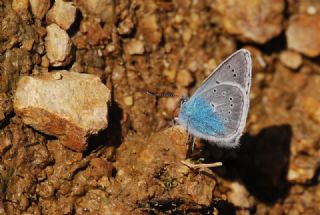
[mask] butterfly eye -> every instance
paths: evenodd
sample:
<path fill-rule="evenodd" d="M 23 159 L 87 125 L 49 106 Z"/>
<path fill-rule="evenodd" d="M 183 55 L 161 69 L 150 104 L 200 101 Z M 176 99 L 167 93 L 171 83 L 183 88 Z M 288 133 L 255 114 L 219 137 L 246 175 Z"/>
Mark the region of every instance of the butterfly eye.
<path fill-rule="evenodd" d="M 220 82 L 218 81 L 216 81 L 216 84 L 220 84 Z"/>
<path fill-rule="evenodd" d="M 215 89 L 212 91 L 215 93 L 218 91 Z"/>
<path fill-rule="evenodd" d="M 233 74 L 235 71 L 235 69 L 234 69 L 231 70 Z"/>
<path fill-rule="evenodd" d="M 234 99 L 231 97 L 228 99 L 231 101 Z"/>
<path fill-rule="evenodd" d="M 232 104 L 231 102 L 230 107 L 233 107 L 233 103 Z"/>
<path fill-rule="evenodd" d="M 236 77 L 238 75 L 234 74 L 233 73 L 233 77 Z"/>
<path fill-rule="evenodd" d="M 229 116 L 231 113 L 231 111 L 228 111 Z"/>
<path fill-rule="evenodd" d="M 228 121 L 228 119 L 226 118 L 224 118 L 224 121 Z"/>

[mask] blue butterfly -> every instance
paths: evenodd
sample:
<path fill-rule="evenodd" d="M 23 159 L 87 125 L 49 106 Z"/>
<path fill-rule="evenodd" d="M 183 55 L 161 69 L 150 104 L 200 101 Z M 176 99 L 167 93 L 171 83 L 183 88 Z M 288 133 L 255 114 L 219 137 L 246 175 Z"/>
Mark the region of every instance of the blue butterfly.
<path fill-rule="evenodd" d="M 216 68 L 214 72 L 205 80 L 201 86 L 193 95 L 189 100 L 182 102 L 177 122 L 183 126 L 192 135 L 212 142 L 219 146 L 228 147 L 235 147 L 239 144 L 239 140 L 243 132 L 246 122 L 249 106 L 249 93 L 251 85 L 252 67 L 250 53 L 245 48 L 237 51 L 230 56 Z"/>

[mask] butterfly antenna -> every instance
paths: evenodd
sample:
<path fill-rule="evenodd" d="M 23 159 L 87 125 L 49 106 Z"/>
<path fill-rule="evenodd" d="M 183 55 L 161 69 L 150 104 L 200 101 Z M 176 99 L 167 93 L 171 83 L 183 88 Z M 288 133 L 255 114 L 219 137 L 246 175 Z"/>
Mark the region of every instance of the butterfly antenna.
<path fill-rule="evenodd" d="M 156 97 L 176 97 L 176 95 L 170 92 L 158 93 L 153 92 L 148 90 L 142 89 L 139 90 L 149 95 Z"/>

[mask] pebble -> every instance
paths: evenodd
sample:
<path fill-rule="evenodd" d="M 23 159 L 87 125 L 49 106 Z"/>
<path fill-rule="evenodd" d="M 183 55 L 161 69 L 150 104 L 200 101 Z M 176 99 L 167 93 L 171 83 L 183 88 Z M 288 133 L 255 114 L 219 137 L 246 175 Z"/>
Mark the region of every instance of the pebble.
<path fill-rule="evenodd" d="M 188 70 L 184 69 L 180 70 L 179 69 L 177 76 L 176 81 L 179 86 L 186 87 L 190 86 L 194 81 L 194 79 L 192 75 Z"/>
<path fill-rule="evenodd" d="M 213 5 L 215 9 L 221 16 L 222 22 L 225 29 L 228 33 L 237 35 L 241 39 L 245 41 L 249 41 L 258 43 L 263 44 L 280 34 L 282 30 L 282 24 L 285 5 L 285 0 L 273 0 L 269 1 L 261 0 L 251 0 L 247 1 L 239 0 L 217 0 Z"/>
<path fill-rule="evenodd" d="M 33 14 L 36 18 L 41 20 L 45 15 L 48 11 L 50 7 L 50 0 L 29 0 L 31 8 L 31 10 Z"/>
<path fill-rule="evenodd" d="M 22 42 L 22 44 L 21 48 L 23 48 L 27 50 L 28 51 L 30 51 L 32 49 L 35 42 L 35 40 L 31 38 L 29 39 L 27 39 Z"/>
<path fill-rule="evenodd" d="M 317 159 L 310 156 L 295 156 L 290 163 L 287 176 L 287 180 L 292 183 L 305 183 L 313 179 L 316 173 L 318 166 Z"/>
<path fill-rule="evenodd" d="M 126 19 L 122 21 L 119 25 L 118 29 L 117 30 L 120 35 L 125 35 L 130 34 L 135 26 L 131 18 L 126 18 Z"/>
<path fill-rule="evenodd" d="M 62 66 L 67 65 L 70 63 L 71 57 L 71 53 L 72 43 L 66 31 L 62 29 L 57 25 L 56 24 L 52 24 L 48 26 L 47 27 L 47 35 L 45 39 L 45 44 L 48 60 L 49 58 L 50 64 L 50 65 L 55 66 Z"/>
<path fill-rule="evenodd" d="M 249 193 L 243 185 L 238 182 L 234 182 L 230 184 L 230 192 L 227 193 L 228 202 L 229 200 L 234 206 L 239 207 L 248 208 L 250 207 L 250 203 L 249 199 L 250 195 Z"/>
<path fill-rule="evenodd" d="M 71 27 L 70 26 L 75 22 L 77 8 L 75 6 L 73 2 L 66 2 L 62 0 L 56 0 L 53 6 L 49 11 L 47 16 L 46 19 L 48 23 L 54 23 L 60 26 L 62 29 L 67 30 Z"/>
<path fill-rule="evenodd" d="M 124 104 L 128 106 L 132 106 L 133 104 L 133 96 L 125 96 L 124 99 Z"/>
<path fill-rule="evenodd" d="M 320 102 L 319 100 L 315 98 L 310 96 L 306 96 L 303 101 L 303 105 L 305 113 L 307 113 L 315 122 L 320 123 Z"/>
<path fill-rule="evenodd" d="M 114 1 L 112 0 L 78 0 L 77 2 L 77 6 L 78 4 L 80 8 L 84 8 L 85 12 L 90 14 L 96 16 L 96 18 L 106 23 L 111 23 L 113 22 L 114 14 Z"/>
<path fill-rule="evenodd" d="M 156 15 L 152 14 L 150 15 L 145 15 L 141 20 L 140 18 L 138 29 L 138 35 L 142 35 L 147 45 L 151 47 L 157 47 L 157 45 L 161 42 L 162 34 L 158 25 Z"/>
<path fill-rule="evenodd" d="M 29 16 L 29 11 L 28 13 L 29 5 L 29 0 L 13 0 L 12 3 L 12 8 L 23 20 L 27 20 Z"/>
<path fill-rule="evenodd" d="M 176 76 L 177 72 L 176 69 L 170 68 L 166 69 L 164 69 L 163 72 L 163 74 L 169 82 L 174 83 Z"/>
<path fill-rule="evenodd" d="M 90 135 L 95 134 L 107 127 L 108 123 L 107 117 L 108 115 L 108 104 L 110 101 L 110 90 L 104 86 L 98 76 L 87 74 L 83 74 L 65 71 L 54 72 L 46 73 L 41 76 L 34 77 L 26 76 L 22 77 L 19 81 L 14 98 L 14 109 L 16 114 L 20 116 L 25 124 L 29 125 L 35 129 L 49 135 L 57 136 L 61 143 L 67 147 L 76 151 L 84 151 L 87 145 L 87 140 Z"/>
<path fill-rule="evenodd" d="M 125 43 L 124 48 L 125 53 L 130 54 L 128 55 L 133 55 L 138 54 L 136 55 L 143 54 L 144 52 L 144 43 L 142 41 L 135 39 L 133 39 Z"/>
<path fill-rule="evenodd" d="M 297 69 L 301 66 L 302 62 L 302 57 L 299 53 L 292 51 L 282 51 L 280 55 L 280 60 L 282 64 L 291 69 Z"/>
<path fill-rule="evenodd" d="M 320 15 L 311 16 L 305 15 L 300 15 L 290 18 L 289 25 L 286 32 L 286 36 L 288 45 L 288 48 L 296 51 L 305 55 L 309 57 L 317 57 L 320 53 L 320 37 L 319 39 L 320 31 Z"/>

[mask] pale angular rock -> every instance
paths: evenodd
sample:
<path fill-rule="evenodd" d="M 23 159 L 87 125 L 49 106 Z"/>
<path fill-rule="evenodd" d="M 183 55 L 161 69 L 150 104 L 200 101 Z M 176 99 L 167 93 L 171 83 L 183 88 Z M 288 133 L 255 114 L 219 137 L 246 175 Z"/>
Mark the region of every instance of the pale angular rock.
<path fill-rule="evenodd" d="M 27 19 L 27 18 L 29 14 L 28 10 L 29 6 L 29 1 L 27 0 L 13 0 L 12 3 L 12 7 L 13 9 L 23 20 Z"/>
<path fill-rule="evenodd" d="M 295 52 L 291 51 L 283 51 L 280 55 L 280 59 L 281 63 L 288 67 L 289 68 L 293 69 L 297 69 L 301 66 L 302 62 L 302 58 L 301 55 Z"/>
<path fill-rule="evenodd" d="M 47 12 L 49 10 L 50 6 L 50 0 L 29 0 L 31 8 L 31 10 L 33 14 L 36 18 L 41 20 Z"/>
<path fill-rule="evenodd" d="M 217 0 L 214 4 L 214 8 L 221 14 L 222 18 L 222 22 L 225 29 L 228 33 L 235 34 L 241 39 L 245 41 L 252 41 L 260 44 L 264 44 L 264 43 L 280 34 L 282 30 L 283 12 L 285 5 L 284 0 L 272 0 L 268 1 L 262 0 L 252 0 L 248 1 L 238 0 Z"/>
<path fill-rule="evenodd" d="M 65 71 L 60 72 L 53 72 L 47 73 L 39 77 L 33 77 L 27 76 L 23 77 L 19 80 L 14 99 L 14 107 L 16 114 L 22 117 L 24 123 L 29 125 L 38 130 L 49 135 L 57 136 L 62 144 L 69 148 L 78 151 L 82 151 L 86 148 L 88 136 L 98 133 L 101 130 L 106 128 L 108 124 L 107 118 L 108 112 L 108 104 L 110 100 L 110 90 L 103 85 L 97 76 L 88 74 L 82 74 Z"/>
<path fill-rule="evenodd" d="M 124 49 L 127 54 L 132 55 L 139 54 L 143 54 L 144 52 L 144 45 L 142 41 L 134 39 L 130 40 L 129 42 L 125 43 Z"/>
<path fill-rule="evenodd" d="M 318 162 L 317 159 L 310 156 L 298 156 L 291 160 L 289 167 L 287 177 L 288 181 L 294 183 L 305 183 L 313 179 L 317 171 L 318 166 Z"/>
<path fill-rule="evenodd" d="M 131 18 L 126 18 L 125 20 L 121 22 L 117 30 L 120 35 L 123 35 L 130 34 L 135 26 Z"/>
<path fill-rule="evenodd" d="M 53 6 L 48 13 L 47 18 L 46 18 L 48 23 L 54 23 L 58 25 L 65 30 L 68 30 L 70 27 L 74 22 L 75 21 L 77 8 L 75 6 L 73 2 L 66 2 L 62 0 L 56 0 Z"/>
<path fill-rule="evenodd" d="M 82 8 L 84 8 L 86 12 L 96 16 L 96 17 L 100 19 L 106 23 L 108 23 L 112 22 L 114 14 L 114 11 L 113 0 L 81 0 L 77 1 L 77 5 L 78 5 Z"/>
<path fill-rule="evenodd" d="M 311 16 L 305 15 L 300 15 L 292 18 L 289 23 L 286 33 L 288 48 L 292 49 L 309 57 L 315 57 L 320 55 L 320 37 L 319 39 L 320 31 L 320 15 Z"/>
<path fill-rule="evenodd" d="M 46 28 L 47 30 L 47 35 L 45 39 L 45 44 L 47 55 L 49 59 L 50 65 L 55 66 L 63 66 L 69 64 L 71 59 L 71 53 L 72 43 L 66 31 L 62 29 L 57 25 L 55 24 L 51 24 Z"/>
<path fill-rule="evenodd" d="M 250 207 L 250 203 L 249 199 L 250 195 L 244 186 L 238 182 L 234 182 L 230 184 L 230 188 L 231 188 L 230 192 L 227 193 L 228 201 L 229 201 L 234 205 L 238 207 L 248 208 Z"/>

